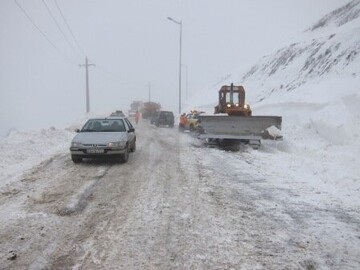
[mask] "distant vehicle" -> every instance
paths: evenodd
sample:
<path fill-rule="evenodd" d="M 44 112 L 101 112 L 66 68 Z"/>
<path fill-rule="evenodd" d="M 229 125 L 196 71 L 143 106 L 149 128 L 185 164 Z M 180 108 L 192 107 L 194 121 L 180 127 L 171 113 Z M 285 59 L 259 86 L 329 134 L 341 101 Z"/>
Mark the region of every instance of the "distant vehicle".
<path fill-rule="evenodd" d="M 135 130 L 130 121 L 125 117 L 111 117 L 109 118 L 93 118 L 88 120 L 82 128 L 81 130 L 76 130 L 77 134 L 72 140 L 70 149 L 72 161 L 75 163 L 79 163 L 85 158 L 114 157 L 118 158 L 118 161 L 127 162 L 129 157 L 129 152 L 134 152 L 136 149 L 136 137 Z"/>
<path fill-rule="evenodd" d="M 152 116 L 154 112 L 159 111 L 161 109 L 161 105 L 159 103 L 151 102 L 145 102 L 142 107 L 140 111 L 143 119 L 151 119 Z"/>
<path fill-rule="evenodd" d="M 186 122 L 184 126 L 183 125 L 183 130 L 189 130 L 192 132 L 196 130 L 198 123 L 199 116 L 206 112 L 201 111 L 193 110 L 191 112 L 186 115 Z"/>
<path fill-rule="evenodd" d="M 139 109 L 143 106 L 143 102 L 141 101 L 133 101 L 130 106 L 131 109 L 129 109 L 136 112 L 137 110 L 141 110 Z"/>
<path fill-rule="evenodd" d="M 136 111 L 137 110 L 129 110 L 128 113 L 128 117 L 132 117 L 131 118 L 135 117 Z"/>
<path fill-rule="evenodd" d="M 111 117 L 125 117 L 125 114 L 120 110 L 116 110 L 116 111 L 111 113 L 110 116 Z"/>
<path fill-rule="evenodd" d="M 154 112 L 150 120 L 150 124 L 155 124 L 156 119 L 159 115 L 160 111 L 155 111 L 157 112 Z"/>
<path fill-rule="evenodd" d="M 174 127 L 174 116 L 173 112 L 169 111 L 159 111 L 157 115 L 156 116 L 153 120 L 154 124 L 158 127 L 161 126 L 165 126 Z"/>

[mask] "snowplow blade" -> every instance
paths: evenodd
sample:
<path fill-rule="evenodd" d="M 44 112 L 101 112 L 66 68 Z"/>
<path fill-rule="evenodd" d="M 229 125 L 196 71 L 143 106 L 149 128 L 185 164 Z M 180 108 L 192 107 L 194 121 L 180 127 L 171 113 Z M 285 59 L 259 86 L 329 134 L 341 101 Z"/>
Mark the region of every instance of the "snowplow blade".
<path fill-rule="evenodd" d="M 206 139 L 221 139 L 244 140 L 257 140 L 264 139 L 281 140 L 282 138 L 279 132 L 270 132 L 274 130 L 281 131 L 282 117 L 278 116 L 238 116 L 216 115 L 201 115 L 199 118 L 199 125 L 200 133 L 199 138 Z"/>

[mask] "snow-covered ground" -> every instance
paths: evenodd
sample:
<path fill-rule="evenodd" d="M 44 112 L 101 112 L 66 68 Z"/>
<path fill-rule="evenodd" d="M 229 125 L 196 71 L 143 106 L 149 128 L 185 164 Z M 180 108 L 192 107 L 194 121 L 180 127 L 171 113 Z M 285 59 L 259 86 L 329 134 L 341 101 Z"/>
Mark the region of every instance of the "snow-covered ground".
<path fill-rule="evenodd" d="M 27 132 L 13 131 L 5 138 L 0 141 L 0 151 L 4 154 L 0 160 L 0 190 L 9 189 L 13 189 L 18 183 L 19 178 L 24 174 L 24 172 L 32 168 L 36 165 L 60 153 L 63 153 L 69 146 L 72 134 L 70 131 L 53 128 L 48 129 L 44 129 L 37 131 Z"/>
<path fill-rule="evenodd" d="M 208 175 L 229 173 L 229 178 L 244 173 L 262 181 L 252 184 L 275 187 L 273 197 L 277 194 L 284 195 L 283 189 L 297 190 L 299 205 L 307 204 L 324 209 L 338 205 L 343 209 L 349 209 L 349 213 L 355 213 L 360 207 L 360 169 L 359 164 L 360 148 L 360 1 L 353 1 L 348 5 L 322 19 L 299 37 L 298 41 L 270 55 L 264 57 L 245 74 L 230 77 L 223 84 L 233 83 L 245 85 L 248 102 L 252 105 L 253 115 L 282 115 L 284 142 L 264 142 L 259 150 L 245 148 L 238 152 L 228 152 L 215 149 L 201 149 L 199 155 L 203 160 L 187 159 L 186 150 L 180 155 L 179 162 L 190 165 L 189 161 L 201 163 L 205 167 L 218 161 L 231 164 L 231 169 L 236 168 L 240 171 L 226 172 L 208 171 Z M 50 128 L 31 132 L 14 131 L 0 141 L 0 195 L 15 193 L 17 189 L 21 190 L 23 176 L 29 170 L 60 155 L 68 155 L 68 148 L 74 134 L 73 129 L 81 126 L 85 119 L 82 119 L 67 129 Z M 187 108 L 199 108 L 211 113 L 216 102 L 218 87 L 199 92 L 188 101 Z M 342 235 L 335 221 L 326 227 L 329 236 L 333 233 L 335 241 L 340 241 Z M 320 235 L 321 227 L 306 228 L 309 234 Z M 349 257 L 354 258 L 360 254 L 360 249 L 353 248 Z M 334 243 L 329 240 L 329 253 L 336 253 L 336 247 L 330 247 Z M 355 246 L 359 239 L 352 236 L 350 245 Z M 345 267 L 350 269 L 360 265 L 360 261 Z M 224 183 L 223 194 L 231 194 Z M 262 209 L 264 213 L 270 206 L 264 204 Z M 2 212 L 1 220 L 5 220 L 7 213 Z M 236 184 L 228 180 L 229 187 Z M 339 247 L 345 247 L 345 243 L 339 243 Z M 341 228 L 347 233 L 351 229 Z M 190 145 L 195 143 L 189 137 Z M 292 197 L 292 207 L 296 205 Z M 279 232 L 279 240 L 284 235 Z M 278 200 L 286 201 L 286 197 Z M 249 171 L 243 172 L 246 167 Z"/>
<path fill-rule="evenodd" d="M 263 166 L 274 171 L 274 180 L 279 179 L 278 174 L 283 172 L 312 185 L 320 186 L 325 190 L 337 193 L 348 203 L 360 205 L 360 168 L 357 163 L 360 152 L 360 15 L 360 1 L 354 1 L 346 6 L 326 16 L 299 37 L 299 41 L 279 50 L 272 55 L 265 56 L 243 76 L 227 78 L 228 82 L 242 83 L 245 87 L 248 101 L 252 106 L 254 115 L 281 115 L 283 119 L 283 129 L 284 141 L 263 146 L 264 151 L 272 151 L 276 153 Z M 2 156 L 0 160 L 0 190 L 12 189 L 25 171 L 67 149 L 74 134 L 72 130 L 74 126 L 79 127 L 84 119 L 65 130 L 52 128 L 29 132 L 14 131 L 0 141 Z M 197 93 L 188 103 L 188 109 L 196 107 L 211 113 L 217 97 L 217 88 Z M 263 151 L 251 153 L 256 156 L 262 156 Z"/>
<path fill-rule="evenodd" d="M 298 40 L 272 54 L 265 56 L 246 73 L 228 77 L 222 84 L 232 83 L 245 85 L 248 102 L 252 105 L 253 115 L 281 115 L 283 119 L 283 128 L 284 142 L 276 145 L 284 152 L 294 157 L 312 161 L 314 168 L 314 177 L 308 181 L 337 185 L 358 195 L 360 184 L 360 172 L 356 161 L 360 152 L 360 2 L 355 0 L 321 19 L 298 37 Z M 0 159 L 0 189 L 13 182 L 26 170 L 68 147 L 73 133 L 73 126 L 79 127 L 85 118 L 65 130 L 53 128 L 29 132 L 13 131 L 5 138 L 0 140 L 0 148 L 3 158 Z M 198 108 L 212 113 L 217 97 L 219 85 L 211 89 L 206 89 L 195 94 L 186 104 L 187 109 Z M 272 162 L 281 165 L 285 162 L 280 154 Z"/>

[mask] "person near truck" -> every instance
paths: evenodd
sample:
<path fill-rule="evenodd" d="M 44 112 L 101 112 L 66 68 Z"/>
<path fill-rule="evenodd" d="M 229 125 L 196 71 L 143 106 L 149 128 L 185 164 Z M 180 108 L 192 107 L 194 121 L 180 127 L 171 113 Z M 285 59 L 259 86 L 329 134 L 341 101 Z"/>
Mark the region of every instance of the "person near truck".
<path fill-rule="evenodd" d="M 179 128 L 184 129 L 186 124 L 187 120 L 185 113 L 181 114 L 179 122 Z"/>

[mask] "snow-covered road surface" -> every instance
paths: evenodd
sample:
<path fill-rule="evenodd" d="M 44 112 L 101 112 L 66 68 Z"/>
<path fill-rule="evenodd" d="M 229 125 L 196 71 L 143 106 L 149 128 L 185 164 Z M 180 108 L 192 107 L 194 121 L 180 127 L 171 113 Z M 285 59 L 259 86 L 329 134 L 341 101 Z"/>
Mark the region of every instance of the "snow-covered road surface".
<path fill-rule="evenodd" d="M 123 164 L 89 161 L 74 165 L 67 151 L 57 155 L 35 167 L 21 177 L 21 185 L 0 193 L 0 269 L 360 269 L 360 213 L 357 207 L 344 203 L 332 194 L 300 181 L 293 181 L 289 172 L 271 170 L 271 151 L 244 148 L 239 152 L 229 152 L 200 146 L 195 139 L 174 129 L 154 127 L 142 121 L 136 129 L 138 139 L 136 152 L 130 155 L 129 163 Z M 288 181 L 273 181 L 275 172 L 282 179 L 289 175 Z"/>

